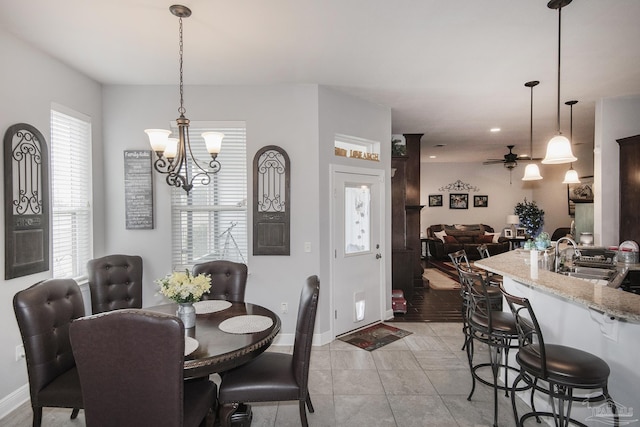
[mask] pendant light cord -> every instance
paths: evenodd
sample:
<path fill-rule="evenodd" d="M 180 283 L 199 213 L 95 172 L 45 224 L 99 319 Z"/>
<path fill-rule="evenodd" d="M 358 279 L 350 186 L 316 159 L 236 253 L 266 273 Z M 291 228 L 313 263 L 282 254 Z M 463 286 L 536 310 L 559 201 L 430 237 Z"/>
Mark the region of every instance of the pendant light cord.
<path fill-rule="evenodd" d="M 179 114 L 183 117 L 186 112 L 184 105 L 183 94 L 183 22 L 182 17 L 179 17 L 179 86 L 180 102 L 180 106 L 178 110 Z"/>
<path fill-rule="evenodd" d="M 561 13 L 562 7 L 558 7 L 558 58 L 557 81 L 557 130 L 558 134 L 561 134 L 560 117 L 560 89 L 561 81 L 560 83 L 561 77 Z"/>

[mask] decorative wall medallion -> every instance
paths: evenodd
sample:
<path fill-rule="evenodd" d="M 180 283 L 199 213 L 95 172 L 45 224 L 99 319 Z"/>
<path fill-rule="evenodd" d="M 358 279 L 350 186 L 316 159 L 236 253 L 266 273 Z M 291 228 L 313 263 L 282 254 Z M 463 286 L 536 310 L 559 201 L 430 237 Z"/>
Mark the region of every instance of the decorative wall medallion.
<path fill-rule="evenodd" d="M 467 183 L 462 182 L 460 179 L 454 182 L 439 188 L 439 191 L 443 192 L 448 190 L 449 192 L 453 191 L 457 192 L 462 191 L 469 191 L 478 192 L 480 189 L 477 187 Z"/>

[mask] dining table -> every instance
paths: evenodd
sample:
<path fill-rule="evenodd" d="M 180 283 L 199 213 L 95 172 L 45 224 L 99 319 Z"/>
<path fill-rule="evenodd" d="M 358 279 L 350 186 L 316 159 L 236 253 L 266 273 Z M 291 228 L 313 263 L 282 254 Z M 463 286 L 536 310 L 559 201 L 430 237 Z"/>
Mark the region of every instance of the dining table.
<path fill-rule="evenodd" d="M 194 378 L 207 376 L 211 374 L 223 372 L 246 363 L 264 352 L 271 344 L 281 328 L 281 321 L 277 314 L 267 308 L 255 304 L 243 302 L 231 302 L 223 300 L 204 300 L 193 304 L 196 310 L 196 319 L 194 327 L 185 329 L 185 349 L 184 378 Z M 144 308 L 146 310 L 175 315 L 178 307 L 177 302 Z"/>

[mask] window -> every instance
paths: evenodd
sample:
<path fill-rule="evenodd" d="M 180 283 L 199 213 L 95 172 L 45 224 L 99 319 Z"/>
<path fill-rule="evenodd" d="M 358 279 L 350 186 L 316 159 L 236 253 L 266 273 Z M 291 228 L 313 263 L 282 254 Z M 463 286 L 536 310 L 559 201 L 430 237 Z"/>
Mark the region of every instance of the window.
<path fill-rule="evenodd" d="M 86 265 L 92 254 L 91 165 L 91 127 L 90 118 L 55 105 L 51 112 L 51 162 L 53 269 L 53 278 L 81 278 L 86 276 Z"/>
<path fill-rule="evenodd" d="M 207 164 L 210 157 L 206 150 L 202 133 L 209 131 L 221 132 L 225 135 L 218 159 L 221 164 L 221 170 L 212 176 L 209 185 L 203 185 L 194 180 L 194 187 L 188 195 L 182 188 L 172 188 L 172 224 L 173 270 L 181 270 L 192 267 L 196 264 L 217 259 L 223 259 L 246 263 L 248 250 L 247 219 L 247 183 L 246 150 L 246 131 L 244 122 L 207 123 L 191 122 L 189 134 L 193 153 L 203 167 Z M 178 132 L 174 127 L 173 132 Z"/>

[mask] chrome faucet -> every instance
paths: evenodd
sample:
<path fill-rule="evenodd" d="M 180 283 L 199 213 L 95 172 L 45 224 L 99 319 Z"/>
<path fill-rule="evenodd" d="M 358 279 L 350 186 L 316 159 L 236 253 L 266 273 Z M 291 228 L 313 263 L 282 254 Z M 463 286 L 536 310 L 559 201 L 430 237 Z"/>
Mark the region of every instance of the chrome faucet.
<path fill-rule="evenodd" d="M 567 240 L 573 247 L 575 256 L 581 256 L 581 253 L 576 242 L 570 238 L 565 236 L 560 238 L 556 242 L 554 254 L 554 272 L 558 273 L 559 263 L 559 247 L 561 242 Z"/>

